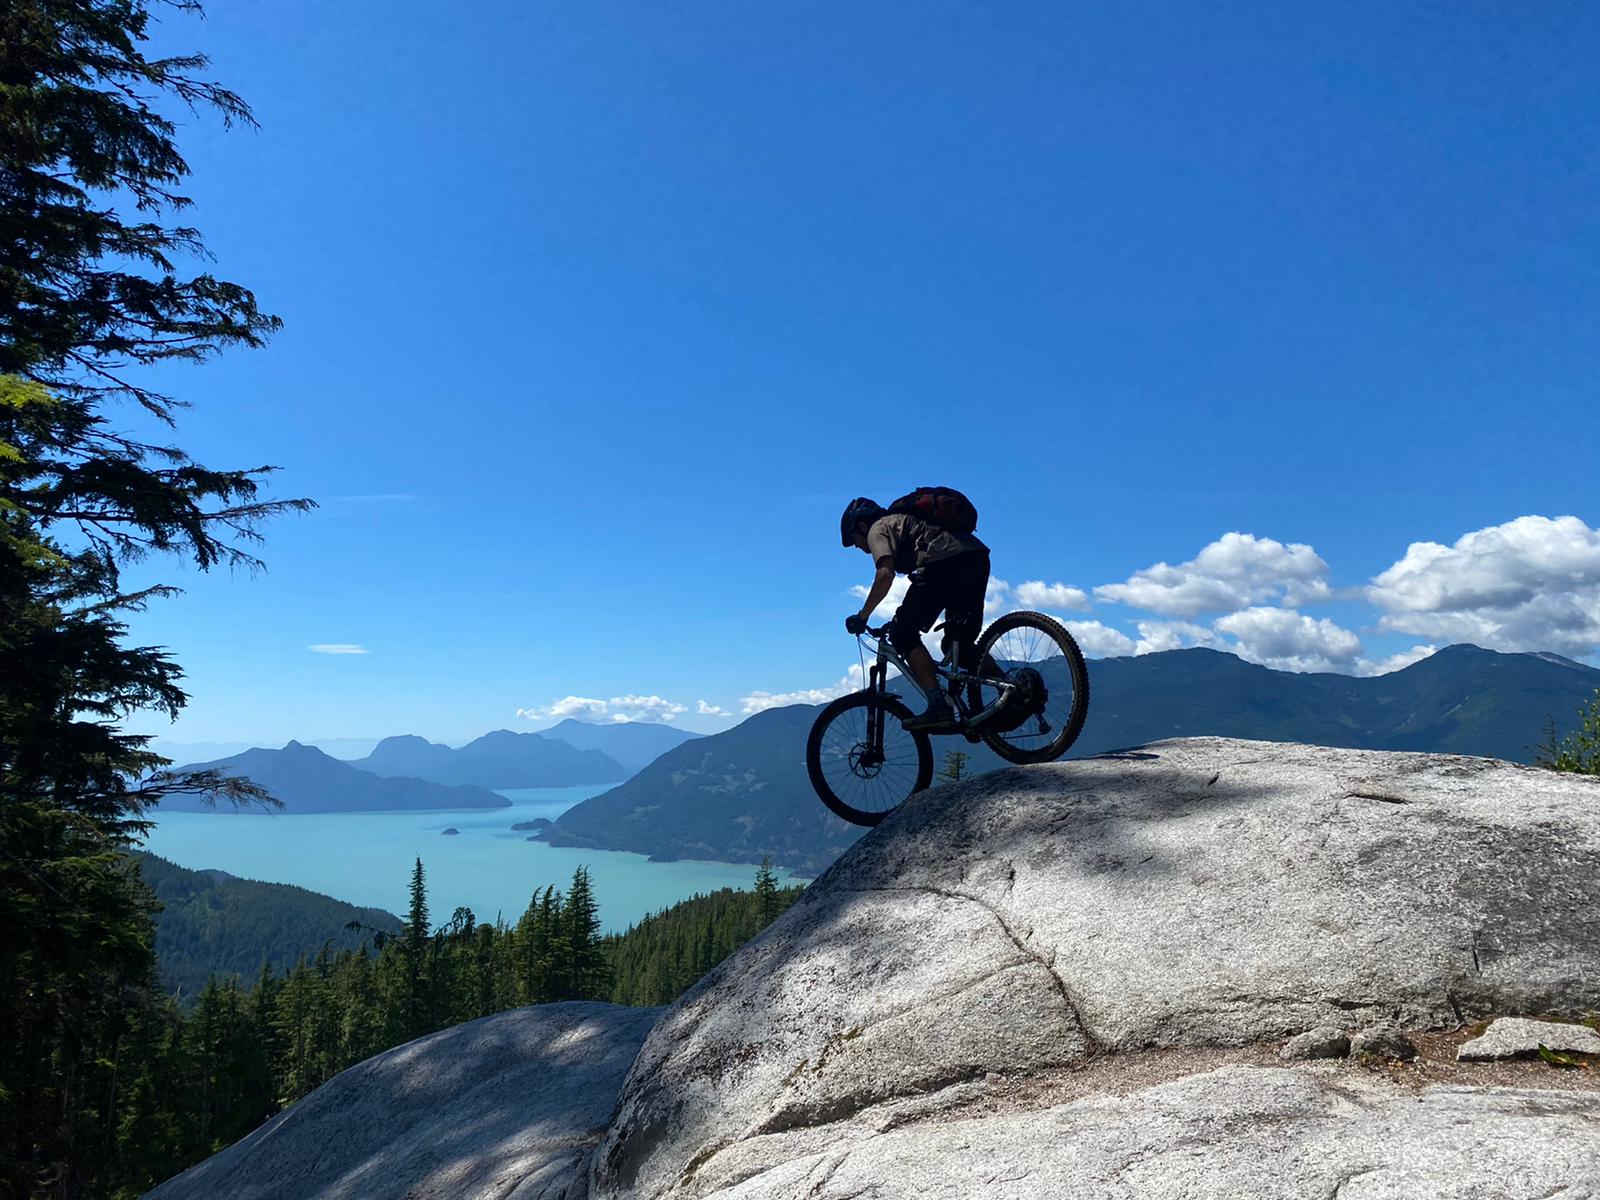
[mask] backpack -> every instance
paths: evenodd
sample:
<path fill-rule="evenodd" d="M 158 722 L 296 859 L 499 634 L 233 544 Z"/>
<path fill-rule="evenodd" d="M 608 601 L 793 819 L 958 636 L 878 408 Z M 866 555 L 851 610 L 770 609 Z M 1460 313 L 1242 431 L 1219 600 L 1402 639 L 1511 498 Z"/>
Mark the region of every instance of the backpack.
<path fill-rule="evenodd" d="M 972 502 L 962 493 L 951 487 L 921 487 L 893 501 L 888 507 L 888 512 L 907 514 L 938 525 L 954 533 L 969 534 L 974 533 L 978 520 L 978 513 Z"/>

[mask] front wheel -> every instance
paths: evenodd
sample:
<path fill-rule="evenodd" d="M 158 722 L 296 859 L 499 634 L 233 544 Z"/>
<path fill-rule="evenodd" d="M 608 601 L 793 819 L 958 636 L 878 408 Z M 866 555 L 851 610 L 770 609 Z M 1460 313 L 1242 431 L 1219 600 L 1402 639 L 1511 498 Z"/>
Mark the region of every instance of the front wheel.
<path fill-rule="evenodd" d="M 820 713 L 811 730 L 806 747 L 806 763 L 811 782 L 821 800 L 837 817 L 862 826 L 874 826 L 909 796 L 930 786 L 933 769 L 933 754 L 927 734 L 904 731 L 900 722 L 914 715 L 897 697 L 876 691 L 863 691 L 833 701 Z"/>
<path fill-rule="evenodd" d="M 1021 764 L 1049 762 L 1063 754 L 1077 739 L 1088 713 L 1089 683 L 1085 661 L 1072 635 L 1056 620 L 1036 612 L 1013 612 L 994 620 L 976 644 L 980 680 L 969 687 L 969 707 L 979 714 L 1005 697 L 1004 703 L 978 727 L 986 743 L 1006 761 Z"/>

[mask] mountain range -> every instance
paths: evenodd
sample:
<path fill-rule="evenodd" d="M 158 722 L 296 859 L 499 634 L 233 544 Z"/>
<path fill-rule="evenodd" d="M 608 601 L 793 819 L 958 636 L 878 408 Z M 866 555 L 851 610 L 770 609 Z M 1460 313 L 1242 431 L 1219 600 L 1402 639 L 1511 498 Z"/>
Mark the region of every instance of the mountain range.
<path fill-rule="evenodd" d="M 539 736 L 560 740 L 578 748 L 601 751 L 622 764 L 631 774 L 669 750 L 701 735 L 665 724 L 645 722 L 616 722 L 597 724 L 569 718 L 550 728 L 538 732 Z"/>
<path fill-rule="evenodd" d="M 1368 678 L 1275 671 L 1211 649 L 1189 649 L 1089 662 L 1091 703 L 1087 725 L 1070 754 L 1081 757 L 1164 738 L 1209 735 L 1354 748 L 1435 751 L 1530 762 L 1547 719 L 1569 726 L 1579 706 L 1600 690 L 1600 671 L 1552 654 L 1506 654 L 1457 644 L 1394 673 Z M 795 706 L 757 714 L 735 728 L 672 749 L 619 786 L 569 809 L 546 835 L 550 844 L 634 851 L 662 859 L 681 858 L 754 863 L 766 856 L 799 872 L 818 872 L 861 832 L 831 817 L 812 793 L 803 762 L 805 737 L 821 706 Z M 955 748 L 970 752 L 969 770 L 982 772 L 1003 764 L 990 750 L 954 739 L 935 739 L 936 754 Z"/>
<path fill-rule="evenodd" d="M 254 748 L 228 758 L 185 766 L 182 770 L 215 769 L 230 775 L 244 776 L 266 787 L 283 805 L 283 811 L 294 814 L 340 812 L 501 808 L 511 806 L 511 801 L 483 787 L 447 785 L 410 777 L 384 778 L 329 756 L 317 749 L 292 740 L 280 750 Z M 195 796 L 170 796 L 161 802 L 162 810 L 235 812 L 229 804 L 208 805 Z"/>
<path fill-rule="evenodd" d="M 498 788 L 559 787 L 622 781 L 632 772 L 600 749 L 580 748 L 570 742 L 536 733 L 519 733 L 501 729 L 484 735 L 456 750 L 411 734 L 384 738 L 368 757 L 354 761 L 350 765 L 383 777 L 407 776 L 442 784 Z"/>

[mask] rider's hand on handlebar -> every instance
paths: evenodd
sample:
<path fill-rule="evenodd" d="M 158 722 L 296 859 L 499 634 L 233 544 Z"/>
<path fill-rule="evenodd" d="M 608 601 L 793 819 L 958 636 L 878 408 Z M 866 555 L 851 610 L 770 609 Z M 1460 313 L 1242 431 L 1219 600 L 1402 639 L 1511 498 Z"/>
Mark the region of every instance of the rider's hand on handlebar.
<path fill-rule="evenodd" d="M 857 636 L 864 634 L 868 628 L 867 619 L 858 612 L 845 617 L 845 627 L 848 633 Z"/>

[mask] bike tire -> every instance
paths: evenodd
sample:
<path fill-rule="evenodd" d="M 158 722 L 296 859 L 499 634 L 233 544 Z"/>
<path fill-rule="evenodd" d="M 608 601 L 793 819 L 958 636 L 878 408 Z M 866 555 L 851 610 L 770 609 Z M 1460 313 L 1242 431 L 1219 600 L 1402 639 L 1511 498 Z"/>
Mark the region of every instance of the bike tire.
<path fill-rule="evenodd" d="M 1056 620 L 1041 613 L 1021 611 L 1005 614 L 993 622 L 984 632 L 976 645 L 976 657 L 980 664 L 990 662 L 990 652 L 1006 635 L 1022 629 L 1032 629 L 1050 639 L 1060 651 L 1073 692 L 1068 713 L 1049 742 L 1034 746 L 1022 746 L 1007 740 L 1007 735 L 981 730 L 984 742 L 1007 762 L 1024 765 L 1052 761 L 1061 756 L 1074 743 L 1081 732 L 1088 713 L 1090 691 L 1086 662 L 1070 632 Z M 969 707 L 980 712 L 985 702 L 978 684 L 969 687 Z"/>
<path fill-rule="evenodd" d="M 845 821 L 862 826 L 875 826 L 908 797 L 930 786 L 933 772 L 933 754 L 929 737 L 924 733 L 903 731 L 898 724 L 913 715 L 910 709 L 895 696 L 873 691 L 863 691 L 839 698 L 824 708 L 812 726 L 806 745 L 806 765 L 813 788 L 828 809 Z M 869 709 L 877 705 L 883 709 L 886 721 L 892 721 L 898 737 L 910 739 L 915 748 L 917 761 L 913 785 L 890 804 L 872 808 L 863 807 L 838 793 L 830 782 L 824 765 L 824 744 L 831 727 L 845 715 L 858 708 Z M 885 791 L 884 799 L 892 799 L 897 790 Z M 862 719 L 864 730 L 870 711 Z"/>

